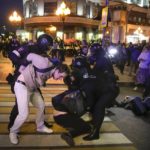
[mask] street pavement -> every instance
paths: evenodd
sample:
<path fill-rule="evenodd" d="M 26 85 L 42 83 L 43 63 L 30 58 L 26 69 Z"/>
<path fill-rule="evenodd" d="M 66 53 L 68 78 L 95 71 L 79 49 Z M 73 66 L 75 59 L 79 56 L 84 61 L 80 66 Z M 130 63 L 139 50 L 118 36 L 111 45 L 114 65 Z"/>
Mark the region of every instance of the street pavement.
<path fill-rule="evenodd" d="M 100 134 L 100 139 L 89 142 L 82 141 L 82 136 L 75 138 L 76 147 L 70 148 L 60 137 L 60 133 L 67 131 L 55 123 L 53 119 L 53 108 L 51 102 L 51 97 L 52 97 L 66 90 L 66 86 L 63 83 L 63 81 L 59 81 L 49 80 L 46 88 L 42 88 L 42 92 L 45 100 L 46 109 L 46 113 L 45 118 L 48 122 L 53 123 L 53 127 L 54 133 L 49 135 L 45 134 L 37 133 L 34 122 L 35 114 L 36 111 L 31 104 L 30 107 L 30 114 L 26 122 L 21 129 L 20 135 L 20 143 L 15 146 L 10 144 L 8 136 L 7 126 L 9 119 L 9 115 L 13 105 L 15 101 L 15 96 L 11 93 L 10 88 L 5 79 L 8 73 L 13 71 L 11 63 L 9 60 L 1 57 L 0 60 L 0 149 L 36 149 L 36 148 L 44 150 L 53 149 L 57 149 L 85 150 L 83 149 L 90 150 L 136 150 L 134 149 L 141 150 L 149 150 L 150 146 L 149 142 L 150 136 L 149 132 L 150 126 L 150 122 L 146 116 L 142 116 L 138 117 L 133 114 L 130 110 L 126 110 L 122 108 L 115 107 L 108 109 L 108 112 L 105 117 Z M 128 67 L 126 67 L 123 76 L 114 65 L 115 72 L 119 77 L 120 88 L 121 90 L 119 96 L 117 97 L 117 101 L 122 101 L 126 95 L 134 96 L 141 96 L 143 90 L 135 91 L 133 90 L 134 76 L 128 76 Z M 70 58 L 69 57 L 66 61 L 68 65 L 70 62 Z M 86 120 L 89 118 L 85 115 L 83 118 Z"/>

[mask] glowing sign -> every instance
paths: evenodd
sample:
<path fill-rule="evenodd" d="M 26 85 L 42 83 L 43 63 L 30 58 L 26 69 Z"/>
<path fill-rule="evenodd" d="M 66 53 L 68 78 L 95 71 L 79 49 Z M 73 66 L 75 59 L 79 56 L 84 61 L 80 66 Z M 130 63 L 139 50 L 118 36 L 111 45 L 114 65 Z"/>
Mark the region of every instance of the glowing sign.
<path fill-rule="evenodd" d="M 107 21 L 108 11 L 108 7 L 106 7 L 102 9 L 102 14 L 101 27 L 103 28 L 107 26 Z"/>

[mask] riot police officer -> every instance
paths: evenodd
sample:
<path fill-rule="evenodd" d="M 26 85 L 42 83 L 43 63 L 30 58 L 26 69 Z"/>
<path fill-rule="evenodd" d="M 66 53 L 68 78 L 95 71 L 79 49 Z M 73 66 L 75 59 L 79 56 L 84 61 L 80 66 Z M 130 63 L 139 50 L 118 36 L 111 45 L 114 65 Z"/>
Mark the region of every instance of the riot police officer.
<path fill-rule="evenodd" d="M 104 119 L 105 113 L 105 108 L 110 107 L 112 106 L 116 97 L 118 96 L 119 92 L 119 88 L 116 81 L 116 76 L 115 76 L 113 68 L 111 62 L 103 49 L 100 44 L 96 43 L 94 43 L 90 48 L 93 59 L 94 60 L 93 73 L 96 77 L 96 80 L 92 82 L 92 81 L 85 82 L 82 86 L 82 88 L 85 92 L 87 95 L 87 102 L 89 103 L 91 114 L 92 112 L 92 124 L 93 128 L 91 132 L 86 136 L 82 139 L 87 140 L 91 140 L 98 139 L 99 137 L 99 131 L 101 127 L 102 123 Z M 89 88 L 90 86 L 91 90 Z"/>

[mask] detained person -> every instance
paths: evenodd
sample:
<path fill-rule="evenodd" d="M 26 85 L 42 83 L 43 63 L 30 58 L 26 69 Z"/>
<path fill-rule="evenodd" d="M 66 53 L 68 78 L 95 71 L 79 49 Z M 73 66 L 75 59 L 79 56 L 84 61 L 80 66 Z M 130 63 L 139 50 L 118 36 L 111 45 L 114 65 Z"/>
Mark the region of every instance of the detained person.
<path fill-rule="evenodd" d="M 44 113 L 45 105 L 41 93 L 40 95 L 39 87 L 43 86 L 49 78 L 53 78 L 55 80 L 61 79 L 65 77 L 69 71 L 67 65 L 63 64 L 59 64 L 58 66 L 53 65 L 53 64 L 49 59 L 48 57 L 44 57 L 37 54 L 31 53 L 27 56 L 27 61 L 31 62 L 30 63 L 20 74 L 15 82 L 14 88 L 14 92 L 16 97 L 18 108 L 18 114 L 14 121 L 14 123 L 10 129 L 9 137 L 12 144 L 18 144 L 19 140 L 18 139 L 18 134 L 20 130 L 20 128 L 26 120 L 29 114 L 29 102 L 30 102 L 37 108 L 36 123 L 37 130 L 38 132 L 51 133 L 53 132 L 53 130 L 48 128 L 44 125 Z"/>

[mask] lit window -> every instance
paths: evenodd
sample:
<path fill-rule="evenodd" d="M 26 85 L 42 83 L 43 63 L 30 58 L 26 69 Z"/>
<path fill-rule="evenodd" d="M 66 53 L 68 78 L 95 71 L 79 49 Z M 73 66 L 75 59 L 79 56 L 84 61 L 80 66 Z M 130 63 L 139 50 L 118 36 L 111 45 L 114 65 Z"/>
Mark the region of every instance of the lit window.
<path fill-rule="evenodd" d="M 44 31 L 38 31 L 37 34 L 37 39 L 40 35 L 44 34 Z"/>
<path fill-rule="evenodd" d="M 83 33 L 82 32 L 78 32 L 75 34 L 75 38 L 78 40 L 82 40 Z"/>
<path fill-rule="evenodd" d="M 55 14 L 55 13 L 57 6 L 57 2 L 45 2 L 44 5 L 44 14 Z"/>
<path fill-rule="evenodd" d="M 141 17 L 139 17 L 138 20 L 138 22 L 141 22 Z"/>
<path fill-rule="evenodd" d="M 62 39 L 63 39 L 63 32 L 60 32 L 60 31 L 56 33 L 56 36 Z"/>

